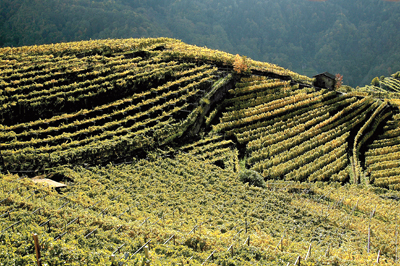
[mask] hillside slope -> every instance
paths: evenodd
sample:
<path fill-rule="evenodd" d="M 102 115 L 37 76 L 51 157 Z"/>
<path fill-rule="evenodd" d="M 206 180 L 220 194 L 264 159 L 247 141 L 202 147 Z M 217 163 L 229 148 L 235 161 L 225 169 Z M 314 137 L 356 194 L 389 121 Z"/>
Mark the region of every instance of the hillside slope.
<path fill-rule="evenodd" d="M 367 94 L 361 95 L 356 92 L 342 93 L 313 87 L 311 79 L 274 65 L 249 60 L 245 61 L 252 74 L 246 76 L 232 73 L 235 56 L 223 52 L 188 45 L 176 40 L 160 38 L 94 41 L 19 48 L 5 48 L 1 50 L 1 119 L 0 146 L 3 170 L 18 171 L 42 171 L 59 165 L 72 164 L 106 164 L 110 161 L 119 162 L 139 158 L 146 158 L 148 152 L 159 148 L 179 151 L 180 147 L 200 140 L 200 136 L 221 137 L 209 144 L 213 153 L 222 148 L 227 150 L 226 143 L 219 140 L 231 141 L 230 149 L 238 149 L 240 159 L 246 158 L 247 166 L 259 172 L 267 179 L 338 181 L 342 182 L 369 183 L 375 180 L 366 171 L 364 154 L 367 144 L 377 138 L 375 131 L 381 132 L 398 108 L 388 103 Z M 396 132 L 388 131 L 386 137 L 396 137 Z M 390 181 L 378 184 L 385 187 L 397 181 Z"/>
<path fill-rule="evenodd" d="M 173 159 L 161 156 L 118 166 L 94 167 L 87 169 L 80 167 L 58 169 L 57 175 L 68 176 L 70 182 L 60 195 L 52 189 L 33 183 L 30 179 L 11 175 L 1 177 L 0 182 L 4 194 L 0 200 L 0 260 L 7 265 L 36 265 L 32 233 L 39 235 L 42 263 L 49 265 L 121 265 L 116 262 L 122 262 L 126 265 L 142 265 L 145 253 L 140 248 L 146 244 L 150 245 L 151 265 L 200 265 L 205 262 L 210 265 L 292 265 L 301 256 L 301 265 L 372 265 L 380 254 L 381 265 L 394 265 L 397 255 L 398 210 L 400 194 L 376 189 L 365 189 L 352 185 L 343 186 L 288 182 L 269 182 L 264 189 L 243 184 L 233 170 L 234 160 L 224 169 L 189 155 L 179 155 Z M 370 230 L 370 247 L 368 252 L 368 230 Z M 306 255 L 311 244 L 311 254 Z"/>
<path fill-rule="evenodd" d="M 308 257 L 306 264 L 350 264 L 371 263 L 379 256 L 391 266 L 397 259 L 397 215 L 400 184 L 398 157 L 399 115 L 396 92 L 377 94 L 366 89 L 337 91 L 314 87 L 311 79 L 275 65 L 255 61 L 219 51 L 188 45 L 172 38 L 93 41 L 0 49 L 0 106 L 1 122 L 0 139 L 2 196 L 0 200 L 1 260 L 9 262 L 17 258 L 19 265 L 35 264 L 30 232 L 37 232 L 42 240 L 43 261 L 54 266 L 65 262 L 75 266 L 84 262 L 91 265 L 111 263 L 111 254 L 116 261 L 134 265 L 144 257 L 134 252 L 151 239 L 152 261 L 157 265 L 180 263 L 201 264 L 211 255 L 206 262 L 227 265 L 244 265 L 248 263 L 283 265 Z M 36 184 L 30 178 L 38 175 L 67 183 L 67 187 L 58 192 Z M 167 239 L 174 240 L 175 245 L 166 245 Z M 249 69 L 239 74 L 238 66 Z M 310 243 L 313 251 L 305 257 Z"/>

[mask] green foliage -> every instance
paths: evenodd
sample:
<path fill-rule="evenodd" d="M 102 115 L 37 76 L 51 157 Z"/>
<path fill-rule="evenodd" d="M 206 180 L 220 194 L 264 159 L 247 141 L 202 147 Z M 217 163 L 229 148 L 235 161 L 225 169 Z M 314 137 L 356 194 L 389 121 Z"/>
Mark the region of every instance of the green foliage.
<path fill-rule="evenodd" d="M 375 86 L 379 86 L 379 79 L 380 78 L 376 77 L 371 81 L 371 85 Z"/>
<path fill-rule="evenodd" d="M 242 170 L 239 174 L 239 180 L 244 183 L 247 183 L 254 186 L 264 188 L 266 185 L 264 180 L 260 174 L 254 170 L 246 169 L 247 170 Z"/>
<path fill-rule="evenodd" d="M 1 203 L 0 258 L 3 264 L 20 263 L 33 266 L 35 259 L 32 232 L 38 233 L 43 263 L 51 265 L 67 264 L 72 265 L 111 265 L 111 253 L 115 254 L 115 262 L 124 262 L 128 265 L 139 265 L 145 258 L 143 251 L 132 255 L 150 239 L 150 260 L 153 265 L 176 265 L 190 261 L 195 265 L 202 264 L 214 250 L 214 257 L 209 259 L 209 264 L 234 265 L 285 265 L 294 263 L 298 256 L 304 255 L 310 243 L 312 243 L 312 254 L 304 265 L 320 263 L 325 265 L 334 260 L 340 265 L 355 265 L 377 257 L 377 251 L 381 250 L 381 259 L 389 264 L 394 262 L 396 247 L 392 244 L 392 236 L 396 226 L 399 203 L 388 197 L 381 191 L 375 193 L 373 189 L 364 189 L 358 186 L 328 185 L 324 183 L 268 182 L 263 189 L 239 182 L 235 173 L 197 159 L 190 155 L 178 155 L 174 160 L 160 155 L 150 160 L 143 160 L 117 166 L 110 164 L 106 167 L 76 168 L 59 167 L 57 174 L 67 176 L 73 183 L 59 193 L 16 175 L 0 175 L 0 185 L 8 200 Z M 372 247 L 370 255 L 365 252 L 368 223 L 373 228 Z M 386 195 L 395 198 L 400 196 L 398 192 L 391 192 Z M 41 223 L 50 220 L 50 230 Z M 19 221 L 19 225 L 5 229 Z M 96 233 L 85 237 L 96 228 Z M 55 240 L 59 235 L 64 233 L 61 239 Z M 325 254 L 329 245 L 330 255 Z M 375 213 L 371 218 L 371 211 L 375 209 Z"/>

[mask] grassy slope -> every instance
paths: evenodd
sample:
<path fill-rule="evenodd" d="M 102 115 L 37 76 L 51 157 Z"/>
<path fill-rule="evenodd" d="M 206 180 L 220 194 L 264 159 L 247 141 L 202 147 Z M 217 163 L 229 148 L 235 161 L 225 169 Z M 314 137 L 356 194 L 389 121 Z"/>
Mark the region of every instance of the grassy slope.
<path fill-rule="evenodd" d="M 310 79 L 275 65 L 247 60 L 253 75 L 244 79 L 231 74 L 235 56 L 226 53 L 188 45 L 172 39 L 131 39 L 82 42 L 30 47 L 0 49 L 2 121 L 0 136 L 3 172 L 18 171 L 19 175 L 2 174 L 1 222 L 2 260 L 9 262 L 15 259 L 21 264 L 34 263 L 34 252 L 30 233 L 37 232 L 43 244 L 43 260 L 53 265 L 63 262 L 97 264 L 111 263 L 111 255 L 115 252 L 116 261 L 122 261 L 125 253 L 130 266 L 144 256 L 132 254 L 149 239 L 153 264 L 201 263 L 214 251 L 212 263 L 238 265 L 249 263 L 284 265 L 295 262 L 298 256 L 305 258 L 310 244 L 313 249 L 306 264 L 358 264 L 375 261 L 378 251 L 389 266 L 396 258 L 398 193 L 385 188 L 398 189 L 397 140 L 398 109 L 393 98 L 383 101 L 371 92 L 342 93 L 312 88 Z M 26 178 L 20 179 L 25 173 L 32 175 L 43 173 L 53 178 L 70 182 L 70 186 L 60 194 L 34 184 Z M 265 188 L 250 187 L 238 181 L 239 170 L 245 166 L 257 171 L 266 179 L 271 179 Z M 369 223 L 371 230 L 371 252 L 366 251 Z M 335 183 L 297 183 L 292 181 L 330 181 Z M 173 234 L 176 243 L 163 244 Z M 283 234 L 282 249 L 276 247 Z M 232 244 L 234 258 L 227 250 Z M 114 167 L 110 162 L 127 163 Z M 243 245 L 248 236 L 251 243 Z"/>

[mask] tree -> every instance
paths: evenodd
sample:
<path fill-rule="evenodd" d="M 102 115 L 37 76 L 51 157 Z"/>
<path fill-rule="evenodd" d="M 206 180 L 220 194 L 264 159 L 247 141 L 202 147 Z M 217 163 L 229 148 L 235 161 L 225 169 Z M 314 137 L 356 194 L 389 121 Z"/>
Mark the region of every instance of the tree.
<path fill-rule="evenodd" d="M 336 73 L 336 77 L 335 80 L 336 78 L 336 83 L 335 88 L 338 89 L 343 85 L 343 75 L 337 74 Z"/>
<path fill-rule="evenodd" d="M 248 74 L 249 72 L 250 71 L 246 61 L 247 61 L 245 56 L 241 57 L 238 53 L 235 57 L 235 59 L 233 65 L 234 68 L 232 69 L 238 74 Z"/>

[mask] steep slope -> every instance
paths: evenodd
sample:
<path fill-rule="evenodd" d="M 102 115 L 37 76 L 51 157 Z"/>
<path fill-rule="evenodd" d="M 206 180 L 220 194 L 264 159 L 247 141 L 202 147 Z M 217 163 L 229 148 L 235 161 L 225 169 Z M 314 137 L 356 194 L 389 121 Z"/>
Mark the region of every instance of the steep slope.
<path fill-rule="evenodd" d="M 309 86 L 290 85 L 290 82 L 259 77 L 253 77 L 236 84 L 236 89 L 229 91 L 231 96 L 224 101 L 224 111 L 219 121 L 212 130 L 223 133 L 226 137 L 233 137 L 240 145 L 244 146 L 244 153 L 247 159 L 246 163 L 251 168 L 261 173 L 267 179 L 278 179 L 302 181 L 330 181 L 350 182 L 358 183 L 371 181 L 363 177 L 361 157 L 365 144 L 392 114 L 392 109 L 387 102 L 383 102 L 370 97 L 357 97 L 352 93 L 341 94 L 337 92 L 321 89 L 317 90 Z"/>
<path fill-rule="evenodd" d="M 152 262 L 156 265 L 198 264 L 247 265 L 261 264 L 286 265 L 300 259 L 304 265 L 327 264 L 351 265 L 372 264 L 377 258 L 391 266 L 398 260 L 397 222 L 399 181 L 398 146 L 399 107 L 395 92 L 378 94 L 361 89 L 343 92 L 314 87 L 311 79 L 275 65 L 255 61 L 219 51 L 188 45 L 177 40 L 161 38 L 93 41 L 18 48 L 4 48 L 0 50 L 0 107 L 1 123 L 0 138 L 2 195 L 0 199 L 0 260 L 21 265 L 35 265 L 35 256 L 31 233 L 36 232 L 40 237 L 43 263 L 81 265 L 111 264 L 136 265 L 144 260 L 141 247 L 150 243 Z M 67 183 L 67 187 L 57 191 L 35 183 L 33 176 L 49 178 Z"/>
<path fill-rule="evenodd" d="M 176 40 L 159 38 L 96 41 L 16 48 L 5 48 L 1 50 L 1 104 L 2 129 L 0 135 L 3 170 L 20 171 L 42 171 L 63 164 L 106 164 L 110 161 L 130 161 L 132 157 L 146 158 L 149 151 L 159 148 L 177 150 L 207 135 L 220 140 L 224 138 L 231 141 L 227 148 L 224 142 L 201 149 L 196 153 L 210 152 L 209 158 L 220 153 L 220 158 L 210 158 L 223 166 L 224 153 L 238 149 L 240 158 L 246 158 L 247 166 L 261 173 L 265 179 L 277 179 L 307 181 L 374 182 L 364 175 L 364 154 L 366 141 L 376 137 L 373 132 L 386 129 L 383 125 L 398 108 L 376 98 L 376 93 L 360 92 L 340 93 L 310 86 L 313 80 L 272 64 L 258 62 L 248 59 L 241 62 L 249 71 L 245 74 L 238 74 L 232 70 L 238 57 L 223 52 L 188 45 Z M 385 80 L 387 87 L 397 79 Z"/>
<path fill-rule="evenodd" d="M 209 102 L 218 100 L 218 89 L 225 86 L 230 80 L 228 73 L 233 61 L 232 55 L 207 49 L 190 46 L 171 39 L 132 39 L 83 42 L 34 47 L 6 48 L 1 50 L 2 63 L 1 104 L 2 129 L 0 139 L 4 170 L 36 170 L 68 163 L 98 163 L 127 158 L 158 146 L 164 145 L 181 136 L 193 125 L 199 127 L 205 114 L 209 109 Z M 291 75 L 298 80 L 303 77 L 274 65 L 254 63 L 254 68 L 287 78 Z M 217 70 L 218 66 L 226 70 Z"/>

